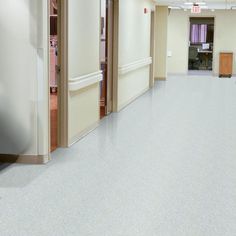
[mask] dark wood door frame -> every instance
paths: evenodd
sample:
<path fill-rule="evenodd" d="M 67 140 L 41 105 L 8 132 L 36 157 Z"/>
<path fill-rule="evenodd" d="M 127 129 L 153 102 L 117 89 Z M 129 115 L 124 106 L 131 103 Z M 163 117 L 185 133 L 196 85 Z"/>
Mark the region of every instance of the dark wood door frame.
<path fill-rule="evenodd" d="M 68 35 L 67 31 L 68 25 L 68 0 L 57 0 L 58 7 L 57 11 L 58 17 L 57 24 L 58 46 L 58 57 L 57 78 L 57 82 L 58 88 L 57 86 L 58 98 L 58 110 L 57 115 L 58 119 L 57 126 L 57 141 L 58 147 L 68 147 L 68 81 L 67 83 L 68 77 Z M 49 136 L 48 134 L 49 139 L 48 144 L 49 142 L 49 153 L 51 152 L 50 149 L 51 137 L 50 139 L 51 134 L 50 109 L 50 85 L 49 88 L 49 130 Z M 50 6 L 50 0 L 48 0 L 48 6 Z M 48 41 L 50 47 L 50 36 Z M 50 15 L 50 8 L 48 12 L 48 15 Z M 49 60 L 48 59 L 50 69 L 50 59 Z M 49 53 L 48 58 L 50 58 L 50 54 Z M 49 80 L 50 82 L 50 75 Z"/>

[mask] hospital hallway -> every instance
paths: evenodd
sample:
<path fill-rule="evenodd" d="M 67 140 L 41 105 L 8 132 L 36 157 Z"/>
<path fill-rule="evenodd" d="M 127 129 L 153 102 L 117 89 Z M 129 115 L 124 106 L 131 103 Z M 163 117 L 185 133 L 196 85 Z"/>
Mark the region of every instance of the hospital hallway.
<path fill-rule="evenodd" d="M 236 79 L 221 79 L 208 76 L 193 76 L 173 76 L 164 81 L 157 81 L 154 87 L 118 113 L 113 113 L 101 120 L 99 127 L 83 138 L 78 143 L 67 149 L 60 148 L 53 152 L 51 161 L 46 165 L 31 165 L 13 164 L 0 167 L 0 234 L 4 236 L 68 236 L 72 235 L 81 236 L 231 236 L 236 235 L 236 98 Z"/>

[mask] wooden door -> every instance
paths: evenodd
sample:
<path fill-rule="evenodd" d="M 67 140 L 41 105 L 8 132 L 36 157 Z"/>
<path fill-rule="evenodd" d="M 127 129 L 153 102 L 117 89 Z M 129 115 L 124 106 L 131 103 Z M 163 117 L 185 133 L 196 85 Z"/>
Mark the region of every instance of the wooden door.
<path fill-rule="evenodd" d="M 107 78 L 106 105 L 106 114 L 108 114 L 112 112 L 113 88 L 113 49 L 114 45 L 113 43 L 114 37 L 113 33 L 114 17 L 114 7 L 113 0 L 107 0 L 107 26 L 106 24 L 107 32 L 107 43 L 106 47 L 107 67 Z"/>
<path fill-rule="evenodd" d="M 150 77 L 149 86 L 151 89 L 154 85 L 154 67 L 155 55 L 154 51 L 155 53 L 155 13 L 153 10 L 151 13 L 151 28 L 150 45 L 151 45 L 150 50 L 150 55 L 152 58 L 152 63 L 150 67 Z"/>
<path fill-rule="evenodd" d="M 103 117 L 112 111 L 112 94 L 113 84 L 112 80 L 113 60 L 113 0 L 106 0 L 105 2 L 106 7 L 105 14 L 104 27 L 105 35 L 103 35 L 102 39 L 101 39 L 104 44 L 105 41 L 105 48 L 103 48 L 105 56 L 101 62 L 101 68 L 103 72 L 103 81 L 101 82 L 101 86 L 100 107 L 100 115 L 101 119 Z"/>
<path fill-rule="evenodd" d="M 53 12 L 53 13 L 57 20 L 54 24 L 54 31 L 51 30 L 51 24 L 50 27 L 50 36 L 52 33 L 56 35 L 52 39 L 56 39 L 56 48 L 51 47 L 52 54 L 50 54 L 50 59 L 49 61 L 51 70 L 50 77 L 50 104 L 49 108 L 50 116 L 50 131 L 49 138 L 50 136 L 49 144 L 51 152 L 60 147 L 68 147 L 68 72 L 67 67 L 68 63 L 68 53 L 67 30 L 68 21 L 67 23 L 68 0 L 51 0 L 49 1 L 51 8 L 54 6 L 56 7 L 49 12 Z M 51 37 L 47 37 L 50 39 L 51 41 Z"/>
<path fill-rule="evenodd" d="M 232 76 L 233 60 L 233 53 L 220 53 L 220 72 L 219 70 L 220 77 L 225 76 L 231 77 Z"/>

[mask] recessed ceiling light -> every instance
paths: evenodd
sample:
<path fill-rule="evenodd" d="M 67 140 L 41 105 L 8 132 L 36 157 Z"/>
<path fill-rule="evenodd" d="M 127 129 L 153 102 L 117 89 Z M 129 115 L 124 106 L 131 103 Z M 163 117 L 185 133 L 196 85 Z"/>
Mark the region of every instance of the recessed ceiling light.
<path fill-rule="evenodd" d="M 208 9 L 208 6 L 201 6 L 201 9 Z"/>
<path fill-rule="evenodd" d="M 193 2 L 186 2 L 183 4 L 188 5 L 193 5 Z"/>
<path fill-rule="evenodd" d="M 207 3 L 203 2 L 197 2 L 194 4 L 199 5 L 205 5 Z"/>
<path fill-rule="evenodd" d="M 178 6 L 170 6 L 167 8 L 172 9 L 178 9 L 178 10 L 182 8 Z"/>
<path fill-rule="evenodd" d="M 204 2 L 198 1 L 200 2 L 184 2 L 185 5 L 206 5 L 206 3 Z"/>

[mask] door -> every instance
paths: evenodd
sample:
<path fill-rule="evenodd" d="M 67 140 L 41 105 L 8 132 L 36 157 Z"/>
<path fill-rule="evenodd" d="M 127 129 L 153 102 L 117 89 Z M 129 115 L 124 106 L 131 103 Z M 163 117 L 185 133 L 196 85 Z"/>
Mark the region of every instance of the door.
<path fill-rule="evenodd" d="M 49 35 L 50 47 L 50 84 L 49 82 L 50 90 L 50 150 L 51 152 L 58 148 L 58 87 L 59 69 L 58 71 L 59 66 L 58 61 L 59 47 L 58 26 L 59 26 L 58 21 L 58 5 L 56 0 L 50 0 L 50 37 Z"/>
<path fill-rule="evenodd" d="M 233 60 L 233 53 L 220 53 L 220 76 L 229 76 L 229 78 L 232 74 Z"/>
<path fill-rule="evenodd" d="M 114 43 L 114 5 L 113 0 L 107 0 L 107 45 L 107 79 L 108 77 L 107 84 L 107 96 L 106 100 L 107 110 L 107 114 L 111 113 L 113 109 L 112 105 L 113 103 L 113 59 L 114 51 L 113 49 L 115 44 Z"/>
<path fill-rule="evenodd" d="M 113 85 L 113 6 L 113 0 L 101 0 L 101 36 L 100 57 L 101 69 L 103 72 L 103 79 L 101 83 L 100 110 L 100 117 L 102 118 L 106 115 L 112 112 Z"/>
<path fill-rule="evenodd" d="M 66 18 L 67 14 L 67 1 L 59 0 L 49 0 L 50 13 L 49 17 L 50 21 L 50 29 L 49 42 L 50 52 L 49 59 L 50 76 L 49 80 L 50 94 L 50 136 L 50 150 L 51 152 L 55 150 L 59 147 L 67 147 L 68 143 L 68 127 L 67 116 L 68 116 L 67 105 L 68 89 L 67 76 L 67 22 Z"/>
<path fill-rule="evenodd" d="M 150 45 L 150 55 L 152 58 L 152 63 L 150 67 L 150 80 L 149 85 L 151 89 L 154 85 L 154 71 L 155 55 L 155 27 L 154 29 L 155 25 L 155 13 L 153 10 L 151 13 L 151 28 Z"/>

